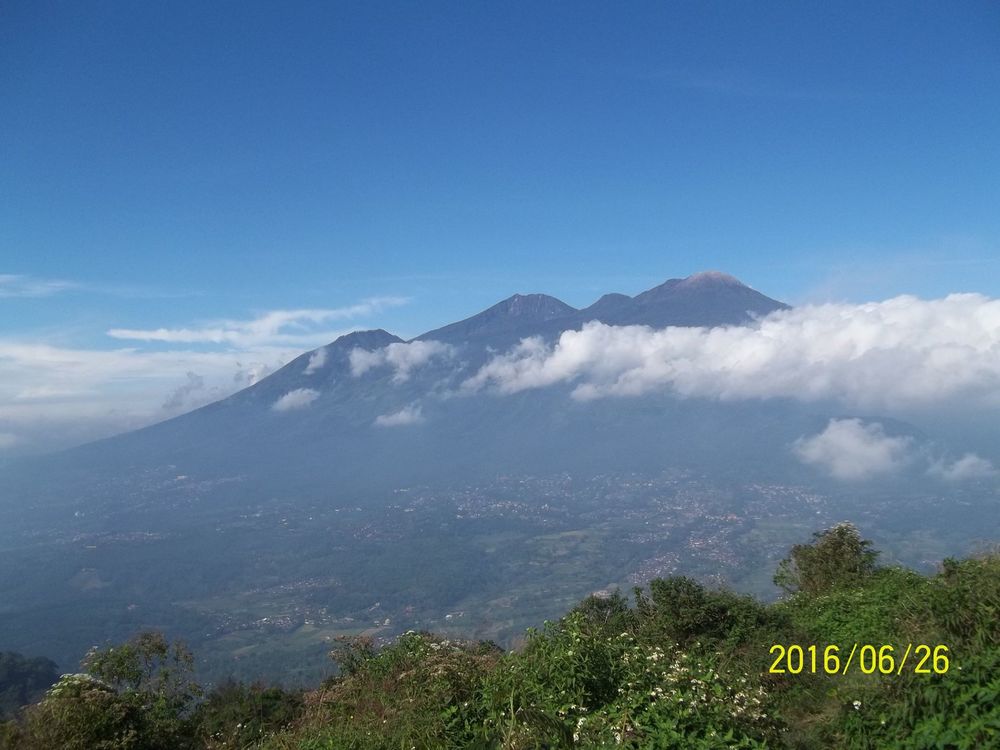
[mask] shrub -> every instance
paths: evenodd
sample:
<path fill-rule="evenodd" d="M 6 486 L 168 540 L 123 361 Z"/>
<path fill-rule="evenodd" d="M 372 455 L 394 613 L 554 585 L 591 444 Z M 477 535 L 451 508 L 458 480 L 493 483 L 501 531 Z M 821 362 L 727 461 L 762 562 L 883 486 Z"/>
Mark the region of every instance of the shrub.
<path fill-rule="evenodd" d="M 858 586 L 875 571 L 875 561 L 879 553 L 870 549 L 871 541 L 862 540 L 856 527 L 852 523 L 845 522 L 822 532 L 815 532 L 813 543 L 794 545 L 789 556 L 780 562 L 774 578 L 774 583 L 789 593 L 801 592 L 808 595 L 814 595 L 840 587 Z"/>

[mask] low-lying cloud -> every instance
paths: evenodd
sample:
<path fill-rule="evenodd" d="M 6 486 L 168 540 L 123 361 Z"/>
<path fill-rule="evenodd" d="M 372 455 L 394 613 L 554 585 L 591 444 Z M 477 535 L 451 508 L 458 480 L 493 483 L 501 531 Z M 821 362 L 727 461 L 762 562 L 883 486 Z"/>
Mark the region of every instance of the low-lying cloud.
<path fill-rule="evenodd" d="M 850 418 L 846 419 L 831 419 L 823 431 L 813 436 L 803 436 L 792 445 L 793 451 L 802 462 L 813 466 L 832 477 L 844 481 L 857 481 L 885 477 L 910 467 L 936 478 L 950 482 L 959 482 L 996 477 L 998 473 L 992 462 L 974 453 L 967 453 L 955 460 L 933 457 L 930 444 L 918 445 L 911 436 L 889 436 L 881 423 Z"/>
<path fill-rule="evenodd" d="M 374 421 L 374 426 L 381 427 L 394 427 L 411 425 L 421 423 L 424 419 L 420 405 L 410 405 L 396 412 L 378 416 Z"/>
<path fill-rule="evenodd" d="M 888 436 L 880 423 L 866 424 L 859 419 L 831 419 L 825 429 L 817 435 L 801 438 L 793 445 L 793 450 L 802 462 L 816 467 L 836 479 L 849 481 L 870 479 L 895 473 L 909 462 L 912 438 L 905 436 Z"/>
<path fill-rule="evenodd" d="M 933 461 L 927 473 L 948 481 L 960 481 L 990 478 L 996 476 L 998 472 L 991 462 L 973 453 L 968 453 L 951 463 L 941 460 Z"/>
<path fill-rule="evenodd" d="M 437 341 L 429 340 L 406 343 L 394 343 L 372 351 L 356 348 L 351 351 L 349 357 L 352 374 L 356 377 L 360 376 L 372 369 L 387 366 L 393 370 L 392 380 L 397 384 L 408 380 L 413 370 L 426 364 L 435 358 L 446 358 L 452 356 L 454 350 L 450 345 Z"/>
<path fill-rule="evenodd" d="M 189 370 L 186 374 L 186 382 L 173 391 L 164 402 L 163 409 L 169 412 L 177 412 L 182 410 L 189 406 L 197 396 L 198 392 L 203 392 L 205 388 L 205 379 L 200 375 Z"/>
<path fill-rule="evenodd" d="M 320 369 L 325 365 L 327 358 L 327 351 L 326 347 L 320 347 L 312 353 L 307 363 L 304 374 L 308 375 L 312 374 Z"/>
<path fill-rule="evenodd" d="M 651 329 L 644 326 L 613 327 L 593 321 L 578 331 L 565 331 L 552 346 L 537 338 L 526 339 L 509 352 L 495 357 L 462 384 L 465 393 L 484 389 L 503 394 L 562 383 L 576 384 L 572 395 L 580 400 L 612 396 L 634 396 L 662 389 L 683 397 L 708 397 L 722 400 L 788 398 L 808 401 L 834 399 L 853 407 L 890 409 L 934 405 L 954 399 L 994 407 L 1000 405 L 1000 302 L 977 294 L 955 294 L 935 301 L 903 296 L 880 302 L 859 305 L 837 304 L 816 305 L 775 312 L 750 326 Z"/>
<path fill-rule="evenodd" d="M 320 396 L 319 391 L 308 388 L 300 388 L 291 391 L 280 397 L 272 406 L 273 410 L 281 412 L 302 409 L 307 407 Z"/>

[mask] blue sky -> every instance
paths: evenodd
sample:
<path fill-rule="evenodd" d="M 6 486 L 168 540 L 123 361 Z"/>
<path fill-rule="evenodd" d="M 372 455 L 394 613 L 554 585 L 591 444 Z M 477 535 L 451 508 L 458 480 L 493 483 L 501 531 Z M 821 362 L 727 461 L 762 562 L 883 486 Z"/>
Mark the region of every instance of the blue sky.
<path fill-rule="evenodd" d="M 731 272 L 764 293 L 795 303 L 884 299 L 904 292 L 935 298 L 957 290 L 1000 296 L 1000 10 L 996 3 L 379 3 L 44 3 L 13 0 L 0 9 L 0 332 L 0 359 L 58 368 L 60 351 L 113 352 L 127 346 L 166 357 L 175 349 L 273 361 L 346 328 L 382 326 L 406 337 L 468 315 L 514 292 L 545 291 L 581 307 L 608 290 L 635 293 L 665 280 L 711 267 Z M 0 391 L 0 434 L 17 435 L 33 413 L 20 407 L 49 396 Z M 238 331 L 218 336 L 122 338 L 108 331 Z M 290 328 L 260 328 L 269 313 L 289 310 L 325 311 L 293 320 Z M 189 370 L 161 359 L 164 389 Z"/>

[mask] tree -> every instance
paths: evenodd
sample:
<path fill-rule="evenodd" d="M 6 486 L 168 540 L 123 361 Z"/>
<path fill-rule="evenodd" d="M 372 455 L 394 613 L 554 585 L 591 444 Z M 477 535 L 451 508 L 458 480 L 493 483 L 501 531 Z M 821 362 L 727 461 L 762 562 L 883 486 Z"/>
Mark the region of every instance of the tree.
<path fill-rule="evenodd" d="M 181 642 L 170 643 L 160 632 L 142 632 L 123 645 L 91 650 L 82 662 L 83 673 L 65 675 L 46 694 L 43 700 L 26 711 L 20 748 L 61 748 L 68 750 L 179 750 L 193 746 L 193 724 L 190 716 L 201 689 L 192 681 L 193 657 Z"/>
<path fill-rule="evenodd" d="M 304 705 L 301 691 L 288 691 L 276 686 L 268 687 L 258 683 L 248 685 L 230 680 L 211 691 L 197 708 L 195 719 L 201 741 L 206 748 L 241 748 L 254 747 L 263 740 L 285 729 L 302 714 Z"/>
<path fill-rule="evenodd" d="M 774 583 L 789 593 L 801 592 L 810 595 L 815 595 L 837 588 L 859 585 L 875 572 L 875 561 L 880 552 L 870 549 L 871 541 L 861 539 L 858 529 L 850 522 L 843 522 L 830 529 L 812 534 L 815 540 L 809 544 L 798 544 L 792 547 L 789 556 L 780 562 L 774 577 Z"/>

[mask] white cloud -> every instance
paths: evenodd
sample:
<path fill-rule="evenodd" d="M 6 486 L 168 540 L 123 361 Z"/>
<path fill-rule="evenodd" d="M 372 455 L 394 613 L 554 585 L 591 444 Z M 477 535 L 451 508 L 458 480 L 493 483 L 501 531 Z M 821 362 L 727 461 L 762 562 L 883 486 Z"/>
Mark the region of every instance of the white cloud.
<path fill-rule="evenodd" d="M 20 437 L 11 450 L 30 452 L 52 450 L 147 425 L 171 415 L 229 395 L 300 354 L 298 348 L 258 347 L 241 351 L 144 351 L 134 348 L 103 350 L 71 348 L 42 343 L 0 339 L 0 432 L 12 432 Z M 202 388 L 195 388 L 188 372 L 203 380 Z M 174 399 L 180 389 L 180 401 Z"/>
<path fill-rule="evenodd" d="M 389 307 L 405 304 L 408 299 L 396 297 L 379 297 L 365 300 L 358 304 L 342 308 L 318 309 L 273 310 L 249 320 L 226 320 L 211 322 L 197 328 L 174 328 L 140 329 L 114 328 L 106 332 L 112 338 L 147 342 L 211 344 L 244 347 L 267 345 L 293 345 L 303 347 L 326 343 L 340 335 L 344 331 L 316 330 L 318 325 L 337 320 L 346 320 L 374 314 Z"/>
<path fill-rule="evenodd" d="M 272 408 L 276 411 L 286 411 L 302 409 L 308 406 L 320 395 L 317 390 L 306 388 L 300 388 L 291 391 L 283 395 L 273 404 Z"/>
<path fill-rule="evenodd" d="M 410 405 L 396 412 L 378 416 L 374 422 L 374 426 L 384 427 L 405 426 L 423 422 L 422 408 L 418 405 Z"/>
<path fill-rule="evenodd" d="M 933 462 L 929 468 L 928 473 L 949 481 L 959 481 L 988 478 L 995 476 L 998 472 L 991 462 L 973 453 L 968 453 L 955 461 L 949 464 L 942 460 Z"/>
<path fill-rule="evenodd" d="M 205 389 L 205 378 L 189 370 L 186 374 L 186 382 L 173 391 L 164 402 L 163 409 L 170 412 L 176 412 L 182 410 L 190 404 L 195 401 L 195 394 Z"/>
<path fill-rule="evenodd" d="M 908 462 L 912 439 L 904 436 L 893 437 L 886 434 L 882 425 L 878 423 L 865 424 L 859 419 L 831 419 L 824 431 L 814 436 L 800 438 L 792 448 L 801 461 L 819 468 L 834 478 L 847 481 L 868 479 L 893 473 L 904 466 Z"/>
<path fill-rule="evenodd" d="M 19 297 L 44 297 L 78 287 L 76 283 L 62 280 L 42 279 L 24 275 L 12 274 L 0 274 L 0 298 Z"/>
<path fill-rule="evenodd" d="M 751 326 L 652 329 L 642 326 L 613 327 L 592 321 L 579 331 L 565 331 L 553 346 L 535 338 L 525 340 L 508 353 L 494 357 L 462 385 L 466 393 L 485 388 L 506 394 L 561 383 L 575 383 L 574 397 L 581 399 L 642 394 L 656 390 L 669 390 L 680 396 L 700 396 L 727 400 L 783 397 L 805 400 L 837 399 L 853 407 L 886 408 L 933 405 L 957 399 L 993 406 L 1000 405 L 1000 302 L 977 294 L 958 294 L 930 302 L 905 295 L 882 302 L 857 305 L 835 304 L 808 306 L 773 313 Z"/>
<path fill-rule="evenodd" d="M 356 377 L 376 367 L 389 366 L 394 370 L 392 381 L 398 383 L 404 382 L 410 377 L 411 371 L 426 364 L 432 359 L 438 357 L 444 358 L 452 356 L 454 350 L 450 345 L 436 341 L 431 340 L 406 343 L 394 343 L 372 351 L 356 348 L 349 355 L 352 374 Z"/>
<path fill-rule="evenodd" d="M 111 349 L 85 349 L 37 340 L 0 338 L 0 432 L 19 436 L 12 450 L 23 453 L 53 450 L 141 427 L 227 396 L 254 383 L 298 356 L 304 350 L 324 345 L 353 329 L 331 331 L 322 322 L 370 314 L 407 301 L 397 297 L 376 297 L 351 306 L 329 310 L 276 310 L 247 321 L 225 321 L 203 327 L 145 330 L 113 329 L 114 338 L 134 337 L 136 345 Z M 48 282 L 0 274 L 0 296 L 50 294 L 63 288 L 92 289 L 67 282 Z M 319 348 L 312 358 L 313 369 L 319 368 L 324 350 Z M 162 347 L 187 342 L 198 346 Z M 143 342 L 157 343 L 149 348 Z"/>
<path fill-rule="evenodd" d="M 311 354 L 304 372 L 307 375 L 312 374 L 323 367 L 325 365 L 327 358 L 327 351 L 326 347 L 320 347 Z"/>
<path fill-rule="evenodd" d="M 245 365 L 241 362 L 237 362 L 237 370 L 233 376 L 232 382 L 241 388 L 250 386 L 261 380 L 283 364 L 285 360 L 281 359 L 273 366 L 263 362 L 250 362 Z"/>

